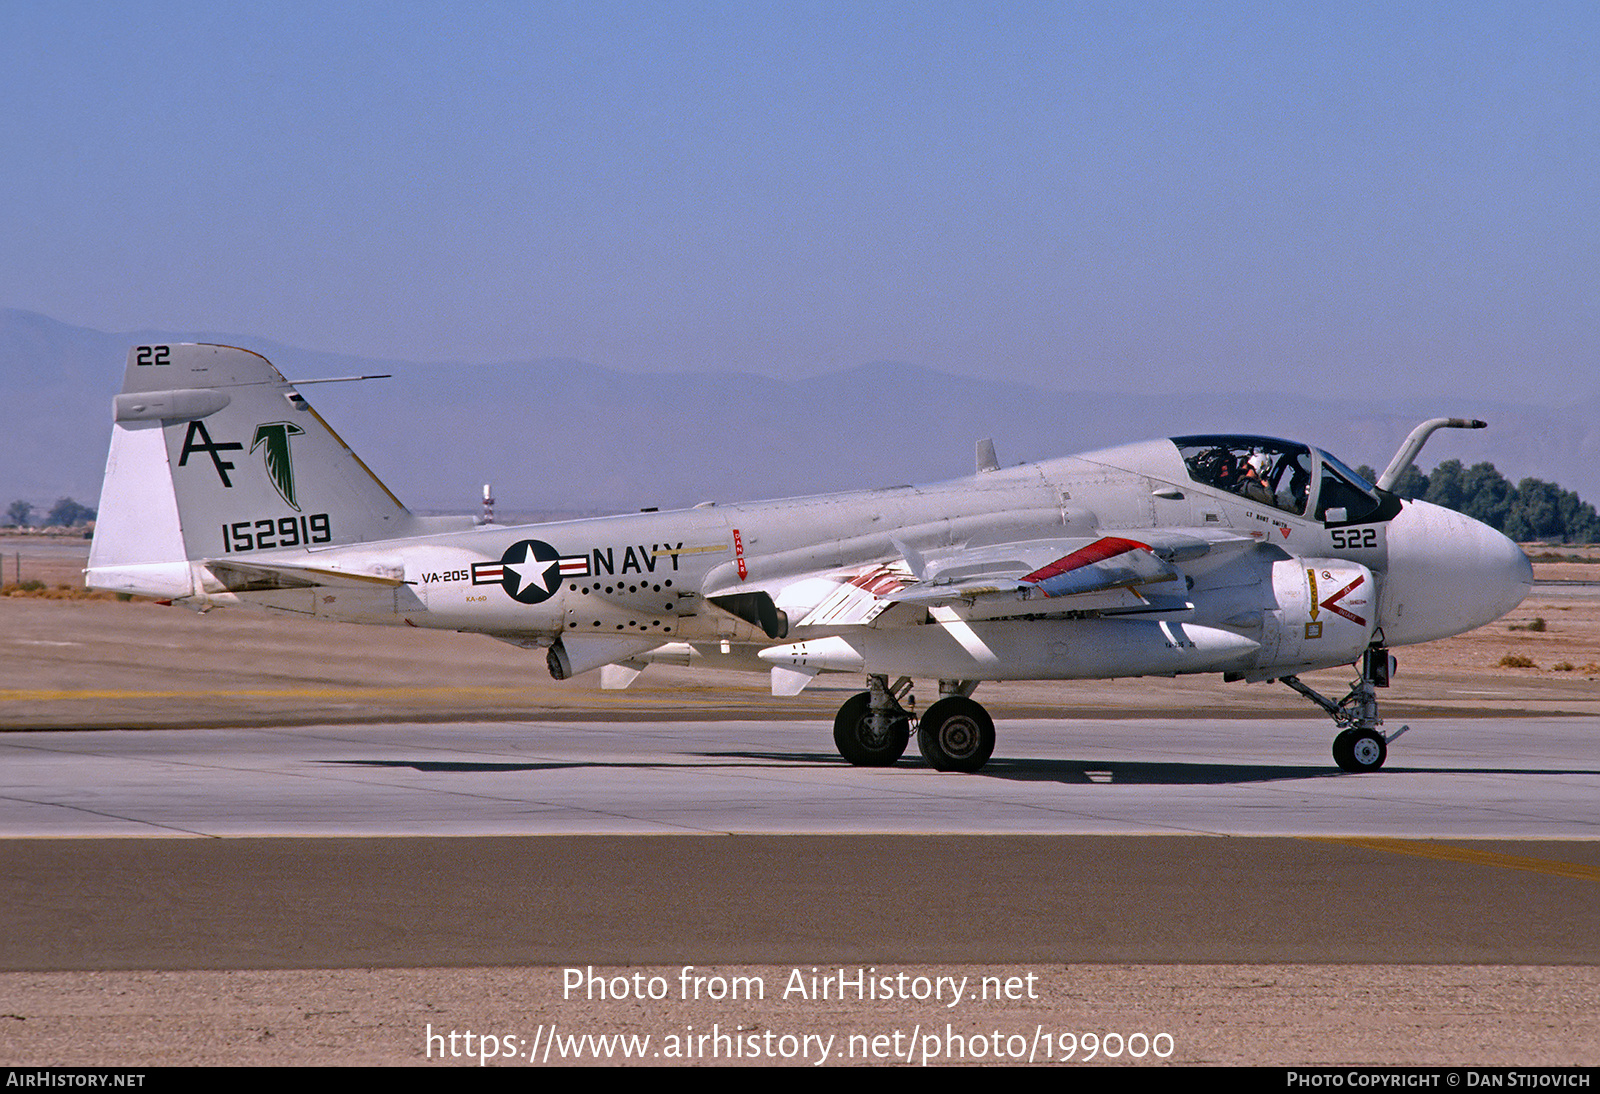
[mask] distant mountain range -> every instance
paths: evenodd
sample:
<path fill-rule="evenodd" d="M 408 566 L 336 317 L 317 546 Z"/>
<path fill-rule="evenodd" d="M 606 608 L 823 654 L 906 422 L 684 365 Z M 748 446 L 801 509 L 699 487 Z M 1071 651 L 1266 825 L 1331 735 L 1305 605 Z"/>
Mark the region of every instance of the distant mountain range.
<path fill-rule="evenodd" d="M 625 373 L 576 360 L 542 359 L 496 365 L 422 364 L 357 358 L 297 349 L 251 335 L 189 331 L 101 332 L 67 325 L 34 313 L 0 308 L 0 390 L 9 420 L 0 454 L 0 510 L 14 498 L 46 506 L 64 495 L 95 506 L 110 433 L 110 410 L 131 344 L 190 341 L 221 342 L 260 351 L 293 381 L 365 373 L 393 373 L 393 379 L 309 387 L 304 394 L 398 497 L 418 511 L 475 512 L 485 481 L 493 484 L 502 518 L 554 512 L 585 513 L 739 500 L 938 480 L 972 473 L 974 440 L 992 436 L 1003 464 L 1050 457 L 1151 437 L 1206 431 L 1251 432 L 1290 437 L 1327 448 L 1348 463 L 1382 468 L 1416 421 L 1443 414 L 1485 418 L 1490 431 L 1436 434 L 1419 461 L 1425 470 L 1448 458 L 1492 463 L 1511 480 L 1538 476 L 1600 502 L 1600 394 L 1556 410 L 1450 392 L 1427 404 L 1356 391 L 1338 400 L 1274 393 L 1207 390 L 1197 372 L 1192 391 L 1153 391 L 1132 375 L 1125 394 L 1076 393 L 948 375 L 908 364 L 875 363 L 815 378 L 787 380 L 731 373 Z"/>

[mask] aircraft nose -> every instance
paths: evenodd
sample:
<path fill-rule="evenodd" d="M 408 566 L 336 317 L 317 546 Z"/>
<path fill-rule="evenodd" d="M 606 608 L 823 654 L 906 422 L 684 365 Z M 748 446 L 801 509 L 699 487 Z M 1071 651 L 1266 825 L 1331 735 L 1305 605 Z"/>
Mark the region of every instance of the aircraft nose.
<path fill-rule="evenodd" d="M 1389 645 L 1420 642 L 1462 633 L 1498 619 L 1518 606 L 1533 588 L 1532 565 L 1523 551 L 1504 535 L 1470 517 L 1424 502 L 1410 501 L 1388 525 L 1388 567 L 1383 579 L 1380 617 Z"/>

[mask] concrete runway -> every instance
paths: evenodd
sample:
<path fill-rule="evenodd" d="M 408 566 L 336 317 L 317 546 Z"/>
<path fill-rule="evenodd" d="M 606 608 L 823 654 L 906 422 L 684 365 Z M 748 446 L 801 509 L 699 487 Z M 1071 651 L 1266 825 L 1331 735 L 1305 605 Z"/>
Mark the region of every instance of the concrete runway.
<path fill-rule="evenodd" d="M 574 951 L 617 963 L 786 961 L 799 952 L 844 961 L 1451 961 L 1600 964 L 1600 927 L 1591 911 L 1600 873 L 1600 769 L 1589 719 L 1432 719 L 1399 739 L 1385 771 L 1357 776 L 1336 773 L 1315 720 L 1008 722 L 999 755 L 980 775 L 937 774 L 909 757 L 891 769 L 853 769 L 825 747 L 827 726 L 813 722 L 568 722 L 14 734 L 0 737 L 0 853 L 29 896 L 0 912 L 0 968 L 193 968 L 558 963 Z M 1450 931 L 1351 931 L 1348 925 L 1402 893 L 1410 918 Z M 301 940 L 301 919 L 270 910 L 313 909 L 318 932 Z M 403 933 L 388 927 L 395 907 L 407 908 Z M 471 917 L 484 926 L 465 935 L 450 926 Z M 1504 759 L 1508 731 L 1516 733 L 1517 759 Z M 150 934 L 145 926 L 161 918 L 177 929 Z"/>
<path fill-rule="evenodd" d="M 1588 718 L 1426 719 L 1395 741 L 1386 769 L 1370 775 L 1341 775 L 1330 760 L 1326 719 L 1061 721 L 1002 721 L 996 757 L 979 775 L 935 774 L 915 752 L 890 769 L 852 769 L 833 750 L 828 723 L 816 721 L 550 722 L 115 732 L 45 732 L 0 735 L 0 836 L 267 836 L 947 833 L 952 834 L 1362 835 L 1456 839 L 1593 839 L 1600 836 L 1600 723 Z"/>

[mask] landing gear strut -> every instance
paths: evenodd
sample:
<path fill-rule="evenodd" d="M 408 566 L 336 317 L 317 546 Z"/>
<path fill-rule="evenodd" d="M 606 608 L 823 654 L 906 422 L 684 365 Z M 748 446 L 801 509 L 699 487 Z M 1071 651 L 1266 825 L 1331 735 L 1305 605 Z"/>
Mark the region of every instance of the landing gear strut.
<path fill-rule="evenodd" d="M 834 740 L 841 755 L 854 766 L 888 766 L 896 762 L 904 753 L 909 743 L 911 717 L 899 700 L 910 693 L 911 685 L 909 678 L 902 677 L 891 691 L 886 676 L 874 674 L 867 679 L 869 690 L 851 697 L 841 707 L 834 722 Z"/>
<path fill-rule="evenodd" d="M 876 674 L 867 677 L 869 690 L 849 698 L 840 709 L 834 722 L 834 739 L 841 755 L 856 766 L 887 766 L 897 761 L 908 746 L 913 715 L 907 709 L 914 706 L 911 679 L 902 676 L 891 688 L 886 675 Z M 975 772 L 983 767 L 992 754 L 995 744 L 994 722 L 981 705 L 968 698 L 978 681 L 944 680 L 940 682 L 941 697 L 920 719 L 917 731 L 919 749 L 931 767 L 941 771 Z"/>
<path fill-rule="evenodd" d="M 1361 677 L 1351 684 L 1350 690 L 1344 699 L 1336 703 L 1315 691 L 1294 676 L 1283 677 L 1280 681 L 1322 708 L 1341 730 L 1333 742 L 1332 753 L 1337 765 L 1346 772 L 1369 772 L 1381 769 L 1387 757 L 1388 742 L 1406 732 L 1408 725 L 1387 737 L 1377 728 L 1384 723 L 1379 714 L 1375 688 L 1388 686 L 1393 661 L 1384 647 L 1375 644 L 1363 653 Z"/>

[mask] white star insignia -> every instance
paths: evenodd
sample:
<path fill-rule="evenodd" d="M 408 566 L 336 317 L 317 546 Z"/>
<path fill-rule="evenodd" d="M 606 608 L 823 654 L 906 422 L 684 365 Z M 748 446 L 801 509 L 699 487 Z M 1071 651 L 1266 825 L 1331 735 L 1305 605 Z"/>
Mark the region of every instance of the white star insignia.
<path fill-rule="evenodd" d="M 530 587 L 536 584 L 543 588 L 548 588 L 550 583 L 548 579 L 551 570 L 559 567 L 559 558 L 541 562 L 535 557 L 532 545 L 525 546 L 523 559 L 519 562 L 503 562 L 505 569 L 516 575 L 519 583 L 515 595 L 519 597 Z"/>

